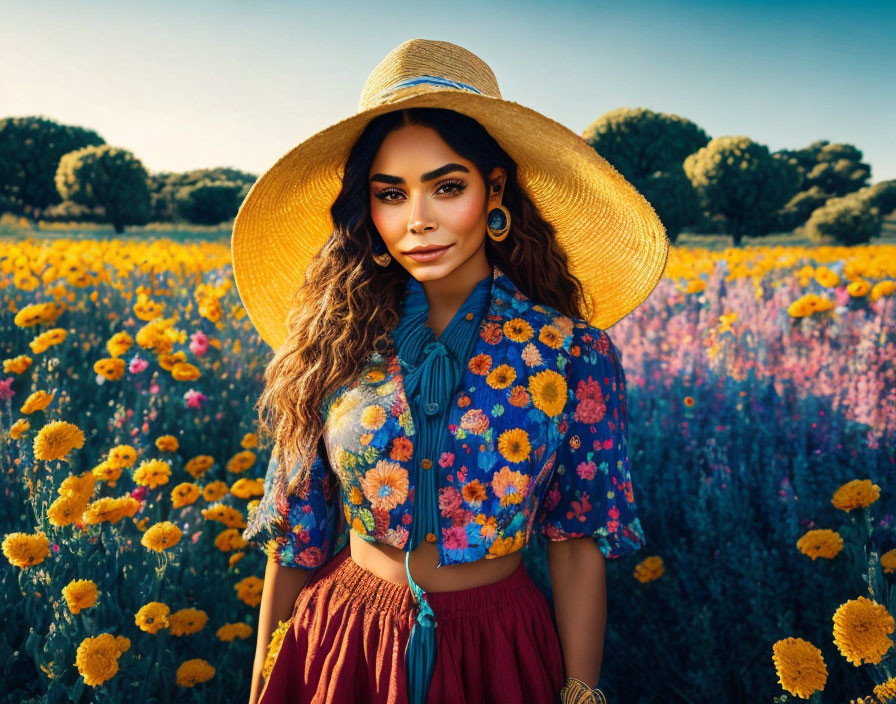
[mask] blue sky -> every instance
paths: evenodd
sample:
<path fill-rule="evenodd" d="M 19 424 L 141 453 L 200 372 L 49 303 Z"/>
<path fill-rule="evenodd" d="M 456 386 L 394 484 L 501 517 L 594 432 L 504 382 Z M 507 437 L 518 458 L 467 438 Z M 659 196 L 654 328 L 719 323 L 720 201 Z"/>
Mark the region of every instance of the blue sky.
<path fill-rule="evenodd" d="M 504 97 L 536 109 L 579 133 L 605 112 L 622 106 L 674 113 L 696 122 L 711 136 L 747 135 L 773 149 L 802 147 L 817 139 L 855 144 L 872 167 L 871 183 L 896 177 L 896 141 L 891 130 L 896 118 L 896 52 L 891 48 L 896 27 L 896 2 L 624 2 L 417 0 L 410 2 L 169 1 L 87 0 L 83 3 L 0 0 L 0 117 L 38 115 L 97 130 L 108 143 L 130 149 L 152 171 L 228 166 L 261 174 L 285 152 L 320 129 L 354 112 L 367 74 L 396 44 L 418 37 L 456 42 L 480 56 L 494 69 Z"/>

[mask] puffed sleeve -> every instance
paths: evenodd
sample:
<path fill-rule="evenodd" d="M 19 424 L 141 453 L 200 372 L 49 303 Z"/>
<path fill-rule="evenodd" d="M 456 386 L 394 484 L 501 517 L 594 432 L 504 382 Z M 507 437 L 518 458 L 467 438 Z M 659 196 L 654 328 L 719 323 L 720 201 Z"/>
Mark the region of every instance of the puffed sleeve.
<path fill-rule="evenodd" d="M 627 447 L 628 434 L 626 380 L 618 351 L 607 332 L 591 326 L 576 328 L 567 373 L 567 385 L 574 395 L 569 402 L 566 432 L 554 463 L 554 473 L 539 511 L 539 528 L 548 540 L 559 540 L 592 536 L 606 558 L 616 558 L 641 550 L 645 541 L 634 498 Z"/>
<path fill-rule="evenodd" d="M 339 506 L 340 491 L 338 480 L 327 462 L 323 444 L 319 442 L 317 453 L 311 468 L 309 479 L 293 493 L 287 495 L 286 490 L 290 478 L 294 476 L 299 466 L 297 461 L 288 474 L 273 456 L 269 462 L 264 482 L 264 493 L 258 505 L 248 518 L 247 526 L 242 535 L 254 548 L 261 548 L 281 566 L 314 569 L 320 566 L 332 556 L 341 518 Z"/>

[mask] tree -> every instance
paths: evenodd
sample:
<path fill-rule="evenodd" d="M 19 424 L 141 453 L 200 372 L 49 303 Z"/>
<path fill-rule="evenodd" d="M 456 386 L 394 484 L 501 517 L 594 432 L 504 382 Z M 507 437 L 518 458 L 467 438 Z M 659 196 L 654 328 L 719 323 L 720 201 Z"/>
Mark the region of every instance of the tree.
<path fill-rule="evenodd" d="M 787 202 L 794 193 L 794 181 L 793 168 L 786 160 L 773 158 L 767 147 L 753 141 L 745 136 L 726 136 L 713 139 L 707 145 L 684 159 L 684 171 L 699 194 L 705 209 L 720 213 L 727 218 L 735 246 L 739 246 L 743 235 L 752 228 L 767 232 L 769 220 L 774 212 Z"/>
<path fill-rule="evenodd" d="M 645 108 L 619 108 L 606 113 L 586 128 L 582 134 L 583 138 L 636 188 L 653 206 L 661 220 L 671 241 L 675 240 L 683 227 L 693 222 L 700 214 L 697 194 L 682 171 L 682 162 L 690 154 L 707 144 L 709 137 L 700 127 L 685 118 L 670 113 L 658 113 Z"/>
<path fill-rule="evenodd" d="M 183 195 L 183 189 L 203 183 L 218 183 L 239 184 L 240 188 L 236 196 L 237 208 L 245 197 L 257 177 L 249 173 L 226 167 L 205 169 L 197 169 L 182 173 L 161 172 L 150 175 L 150 185 L 152 193 L 152 216 L 154 220 L 173 222 L 185 216 L 178 203 L 179 195 Z"/>
<path fill-rule="evenodd" d="M 56 186 L 62 197 L 88 207 L 102 206 L 116 233 L 122 233 L 127 224 L 143 224 L 148 221 L 150 212 L 150 195 L 147 172 L 142 163 L 129 151 L 109 145 L 91 146 L 65 154 L 60 160 L 56 175 Z"/>
<path fill-rule="evenodd" d="M 882 224 L 879 210 L 869 204 L 867 200 L 854 193 L 843 197 L 835 197 L 828 200 L 825 205 L 815 210 L 806 224 L 806 231 L 809 239 L 818 244 L 836 244 L 852 245 L 868 243 L 872 238 L 880 234 Z"/>
<path fill-rule="evenodd" d="M 20 215 L 29 214 L 37 221 L 43 209 L 62 202 L 55 183 L 55 176 L 60 158 L 66 153 L 88 146 L 102 145 L 106 142 L 94 131 L 75 126 L 61 124 L 43 117 L 28 116 L 0 119 L 0 209 Z"/>
<path fill-rule="evenodd" d="M 202 181 L 197 184 L 183 187 L 179 189 L 176 199 L 179 214 L 191 222 L 206 225 L 214 225 L 234 218 L 238 210 L 240 202 L 238 197 L 242 189 L 242 184 L 225 181 Z"/>

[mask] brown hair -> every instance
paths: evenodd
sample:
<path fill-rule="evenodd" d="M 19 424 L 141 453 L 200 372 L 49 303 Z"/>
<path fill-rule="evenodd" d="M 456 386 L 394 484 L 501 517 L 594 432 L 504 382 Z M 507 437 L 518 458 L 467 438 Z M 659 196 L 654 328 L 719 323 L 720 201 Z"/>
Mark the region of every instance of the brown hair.
<path fill-rule="evenodd" d="M 410 274 L 393 259 L 388 267 L 377 266 L 371 258 L 372 251 L 387 251 L 370 217 L 368 172 L 385 135 L 408 124 L 432 127 L 454 151 L 474 164 L 488 187 L 488 176 L 495 167 L 505 168 L 507 175 L 502 201 L 512 217 L 509 236 L 500 243 L 486 237 L 486 256 L 491 264 L 496 264 L 524 294 L 571 317 L 581 318 L 582 285 L 568 270 L 566 253 L 556 243 L 554 227 L 545 220 L 517 182 L 517 165 L 478 121 L 455 111 L 439 108 L 412 108 L 382 114 L 370 121 L 351 150 L 345 165 L 342 188 L 330 209 L 334 230 L 306 268 L 304 284 L 295 292 L 287 321 L 288 334 L 264 372 L 265 387 L 257 403 L 261 433 L 274 438 L 276 458 L 290 468 L 298 461 L 301 469 L 290 480 L 289 492 L 304 482 L 322 437 L 324 401 L 354 378 L 373 350 L 388 357 L 395 353 L 387 334 L 398 322 L 402 294 Z"/>

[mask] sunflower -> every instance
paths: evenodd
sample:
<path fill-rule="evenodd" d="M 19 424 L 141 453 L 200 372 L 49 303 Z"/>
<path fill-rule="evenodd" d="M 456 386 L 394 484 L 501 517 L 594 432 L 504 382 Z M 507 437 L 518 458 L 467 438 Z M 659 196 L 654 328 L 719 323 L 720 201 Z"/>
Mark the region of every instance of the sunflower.
<path fill-rule="evenodd" d="M 561 413 L 565 407 L 568 397 L 568 389 L 565 377 L 554 370 L 546 369 L 530 377 L 528 386 L 534 405 L 548 416 L 553 417 Z"/>
<path fill-rule="evenodd" d="M 516 378 L 516 371 L 511 365 L 501 364 L 492 370 L 486 377 L 486 382 L 491 388 L 498 389 L 503 389 L 508 387 L 513 383 Z"/>
<path fill-rule="evenodd" d="M 172 507 L 177 508 L 193 504 L 200 497 L 200 489 L 195 483 L 189 482 L 182 482 L 171 490 Z"/>
<path fill-rule="evenodd" d="M 170 612 L 169 607 L 164 603 L 152 601 L 146 604 L 139 609 L 135 616 L 135 624 L 142 630 L 149 633 L 156 634 L 160 629 L 169 627 L 168 616 Z"/>
<path fill-rule="evenodd" d="M 94 606 L 98 598 L 98 591 L 96 583 L 88 579 L 78 579 L 70 582 L 63 588 L 62 593 L 69 608 L 73 614 L 78 614 L 80 610 Z"/>
<path fill-rule="evenodd" d="M 68 462 L 66 455 L 74 448 L 82 448 L 85 440 L 84 433 L 77 425 L 64 421 L 53 421 L 43 427 L 35 437 L 33 445 L 35 458 L 47 461 L 61 459 Z"/>
<path fill-rule="evenodd" d="M 533 336 L 534 332 L 533 328 L 528 322 L 521 318 L 514 318 L 504 323 L 503 328 L 503 332 L 506 337 L 512 341 L 517 342 L 526 342 Z"/>
<path fill-rule="evenodd" d="M 252 467 L 256 463 L 257 457 L 255 453 L 250 450 L 244 450 L 235 454 L 226 464 L 226 471 L 234 473 L 241 473 Z"/>
<path fill-rule="evenodd" d="M 185 687 L 191 687 L 197 684 L 205 682 L 211 679 L 215 674 L 215 668 L 206 661 L 200 658 L 195 658 L 183 662 L 178 668 L 176 672 L 176 682 L 178 686 Z"/>
<path fill-rule="evenodd" d="M 780 683 L 785 690 L 794 695 L 807 700 L 814 692 L 823 690 L 827 680 L 827 671 L 821 651 L 811 643 L 801 638 L 791 638 L 776 641 L 773 645 L 773 661 Z"/>
<path fill-rule="evenodd" d="M 127 468 L 133 466 L 137 457 L 136 449 L 130 445 L 123 444 L 114 447 L 109 450 L 107 454 L 107 462 L 114 466 L 121 468 Z"/>
<path fill-rule="evenodd" d="M 226 496 L 229 491 L 228 485 L 222 481 L 218 480 L 208 483 L 203 489 L 203 498 L 208 502 L 215 502 Z"/>
<path fill-rule="evenodd" d="M 527 431 L 521 428 L 512 428 L 501 433 L 498 439 L 498 449 L 501 454 L 507 461 L 515 463 L 522 462 L 528 459 L 531 448 Z"/>
<path fill-rule="evenodd" d="M 195 478 L 201 477 L 207 470 L 213 466 L 214 462 L 214 457 L 207 455 L 198 455 L 187 462 L 184 469 L 192 476 Z"/>
<path fill-rule="evenodd" d="M 50 554 L 49 541 L 45 533 L 29 534 L 17 532 L 5 535 L 2 545 L 2 551 L 12 565 L 22 568 L 26 568 L 40 563 Z"/>

